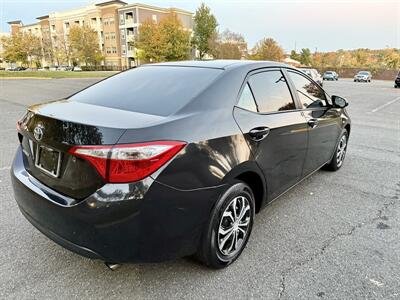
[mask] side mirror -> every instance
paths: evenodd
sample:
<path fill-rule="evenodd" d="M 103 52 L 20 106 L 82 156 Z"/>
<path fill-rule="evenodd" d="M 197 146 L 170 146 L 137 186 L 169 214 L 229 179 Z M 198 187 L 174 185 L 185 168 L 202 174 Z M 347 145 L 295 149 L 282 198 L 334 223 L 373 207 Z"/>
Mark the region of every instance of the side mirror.
<path fill-rule="evenodd" d="M 332 99 L 333 107 L 340 108 L 344 108 L 349 105 L 348 104 L 347 100 L 339 96 L 334 95 L 330 98 Z"/>

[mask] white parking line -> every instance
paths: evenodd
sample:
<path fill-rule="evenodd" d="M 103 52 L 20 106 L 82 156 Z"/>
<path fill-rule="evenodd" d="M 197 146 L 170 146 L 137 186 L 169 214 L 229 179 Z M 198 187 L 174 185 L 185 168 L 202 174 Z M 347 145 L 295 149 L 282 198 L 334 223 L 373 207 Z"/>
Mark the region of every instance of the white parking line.
<path fill-rule="evenodd" d="M 398 97 L 394 99 L 376 108 L 371 111 L 371 113 L 374 113 L 394 103 L 399 100 L 400 100 L 400 97 Z"/>

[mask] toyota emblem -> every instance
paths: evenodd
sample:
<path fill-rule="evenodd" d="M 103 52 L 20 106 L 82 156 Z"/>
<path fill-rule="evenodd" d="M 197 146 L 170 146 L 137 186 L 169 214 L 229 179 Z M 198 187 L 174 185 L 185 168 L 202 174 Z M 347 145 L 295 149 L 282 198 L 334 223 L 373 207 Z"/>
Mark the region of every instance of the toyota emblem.
<path fill-rule="evenodd" d="M 42 140 L 44 133 L 44 129 L 43 125 L 39 124 L 34 128 L 34 136 L 37 141 L 38 141 Z"/>

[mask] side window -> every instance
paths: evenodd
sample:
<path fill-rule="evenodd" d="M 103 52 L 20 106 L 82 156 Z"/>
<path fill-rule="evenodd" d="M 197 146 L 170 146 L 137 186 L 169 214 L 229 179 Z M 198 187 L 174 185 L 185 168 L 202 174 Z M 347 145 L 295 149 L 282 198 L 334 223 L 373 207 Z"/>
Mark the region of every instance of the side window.
<path fill-rule="evenodd" d="M 288 71 L 298 93 L 299 99 L 302 104 L 303 108 L 323 107 L 327 106 L 326 96 L 323 90 L 319 86 L 300 74 L 290 71 Z"/>
<path fill-rule="evenodd" d="M 296 108 L 291 95 L 290 91 L 286 82 L 286 80 L 281 71 L 277 70 L 272 71 L 267 71 L 255 74 L 250 77 L 249 82 L 250 85 L 260 112 L 275 112 L 280 111 L 291 110 Z"/>
<path fill-rule="evenodd" d="M 248 84 L 247 83 L 245 87 L 243 90 L 239 100 L 237 106 L 251 111 L 257 112 L 257 107 L 251 90 L 250 89 Z"/>

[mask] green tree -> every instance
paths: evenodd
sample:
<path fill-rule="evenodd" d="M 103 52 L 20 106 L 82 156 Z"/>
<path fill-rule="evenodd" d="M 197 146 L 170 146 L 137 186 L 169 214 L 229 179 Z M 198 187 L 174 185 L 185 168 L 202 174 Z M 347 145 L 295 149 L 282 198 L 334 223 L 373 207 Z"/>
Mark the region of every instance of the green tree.
<path fill-rule="evenodd" d="M 99 46 L 99 42 L 97 34 L 93 29 L 87 26 L 80 26 L 76 25 L 71 28 L 69 34 L 68 43 L 70 48 L 71 54 L 71 58 L 76 62 L 83 62 L 87 65 L 96 65 L 102 61 L 103 59 Z"/>
<path fill-rule="evenodd" d="M 312 55 L 310 49 L 306 48 L 302 48 L 299 59 L 300 63 L 306 66 L 311 66 L 312 64 Z"/>
<path fill-rule="evenodd" d="M 190 33 L 184 29 L 176 14 L 171 12 L 167 17 L 163 19 L 157 24 L 156 24 L 150 20 L 143 22 L 140 28 L 137 40 L 130 45 L 141 50 L 137 52 L 140 53 L 140 58 L 146 61 L 156 62 L 165 61 L 169 61 L 184 60 L 189 58 L 190 50 Z"/>
<path fill-rule="evenodd" d="M 211 54 L 212 50 L 213 52 L 212 46 L 213 42 L 212 38 L 215 38 L 216 29 L 218 25 L 217 21 L 215 17 L 211 12 L 210 8 L 203 3 L 202 3 L 196 11 L 194 18 L 194 27 L 192 43 L 198 50 L 200 59 L 203 59 L 206 54 Z"/>
<path fill-rule="evenodd" d="M 258 60 L 264 60 L 281 61 L 284 57 L 284 52 L 283 48 L 273 39 L 271 38 L 264 38 L 264 39 L 258 42 L 252 50 L 252 54 L 250 56 L 251 59 Z"/>
<path fill-rule="evenodd" d="M 290 58 L 295 60 L 298 61 L 300 60 L 300 55 L 294 50 L 292 50 L 290 56 Z"/>

